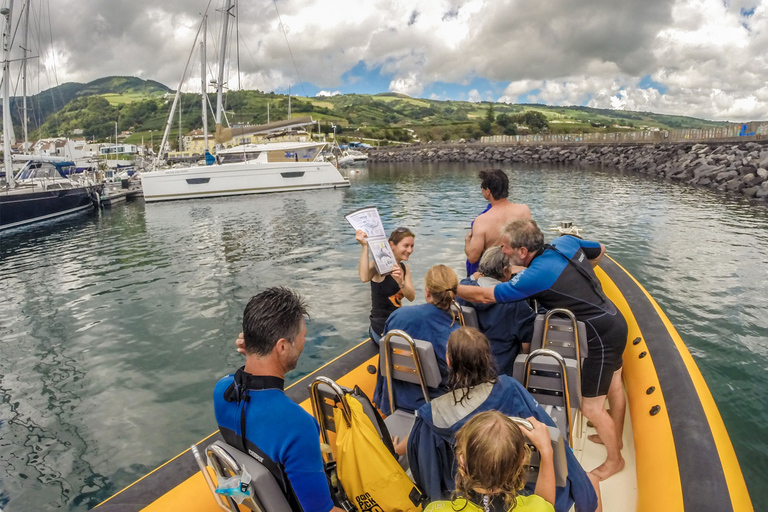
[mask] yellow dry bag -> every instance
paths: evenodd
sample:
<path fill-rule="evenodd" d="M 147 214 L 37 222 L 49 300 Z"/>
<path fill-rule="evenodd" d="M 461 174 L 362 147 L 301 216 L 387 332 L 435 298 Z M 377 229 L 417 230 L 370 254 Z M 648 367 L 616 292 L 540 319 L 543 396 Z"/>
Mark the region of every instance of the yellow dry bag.
<path fill-rule="evenodd" d="M 348 404 L 350 412 L 350 425 L 345 421 L 343 413 L 339 408 L 334 408 L 334 419 L 337 431 L 336 441 L 337 467 L 338 477 L 349 499 L 356 507 L 359 512 L 410 512 L 421 511 L 422 494 L 384 444 L 358 399 L 345 394 L 343 398 Z"/>

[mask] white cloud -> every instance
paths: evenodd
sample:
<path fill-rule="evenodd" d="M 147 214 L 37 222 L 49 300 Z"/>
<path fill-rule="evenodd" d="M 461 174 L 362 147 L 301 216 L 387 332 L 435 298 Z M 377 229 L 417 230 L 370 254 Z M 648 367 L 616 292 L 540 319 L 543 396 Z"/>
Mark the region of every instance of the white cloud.
<path fill-rule="evenodd" d="M 371 72 L 381 71 L 391 90 L 417 97 L 436 82 L 467 85 L 465 91 L 475 101 L 493 98 L 514 103 L 522 96 L 530 101 L 647 110 L 719 119 L 749 120 L 768 117 L 768 0 L 493 0 L 333 0 L 282 0 L 278 3 L 284 36 L 274 5 L 242 2 L 239 7 L 241 87 L 271 91 L 293 85 L 294 92 L 304 94 L 298 82 L 310 83 L 324 92 L 335 91 L 342 85 L 361 87 Z M 61 0 L 50 3 L 55 60 L 47 47 L 35 50 L 45 65 L 41 88 L 67 81 L 86 81 L 109 75 L 135 75 L 155 79 L 175 88 L 207 0 L 134 0 L 128 3 L 111 0 Z M 209 66 L 213 71 L 220 22 L 218 13 L 210 13 Z M 473 80 L 484 77 L 497 89 L 490 95 Z M 237 88 L 236 70 L 232 65 L 228 72 L 228 86 Z M 200 90 L 199 77 L 186 80 L 189 90 Z M 650 88 L 639 86 L 646 75 L 657 84 Z"/>
<path fill-rule="evenodd" d="M 319 97 L 330 97 L 338 95 L 342 94 L 339 92 L 341 91 L 336 91 L 330 92 L 332 91 L 321 90 L 314 96 Z"/>
<path fill-rule="evenodd" d="M 481 95 L 477 89 L 473 89 L 469 91 L 468 96 L 468 101 L 475 103 L 482 101 Z"/>

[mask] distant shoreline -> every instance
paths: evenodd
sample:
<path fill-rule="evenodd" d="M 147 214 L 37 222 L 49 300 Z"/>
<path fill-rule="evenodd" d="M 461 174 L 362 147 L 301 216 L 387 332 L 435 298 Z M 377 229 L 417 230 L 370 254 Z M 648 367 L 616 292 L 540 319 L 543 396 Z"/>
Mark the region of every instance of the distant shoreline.
<path fill-rule="evenodd" d="M 375 148 L 368 151 L 369 162 L 485 162 L 496 166 L 525 163 L 560 164 L 582 166 L 596 166 L 619 171 L 631 171 L 728 193 L 737 194 L 763 204 L 768 204 L 768 141 L 737 143 L 673 143 L 608 145 L 512 146 L 480 144 L 410 146 L 401 148 Z"/>

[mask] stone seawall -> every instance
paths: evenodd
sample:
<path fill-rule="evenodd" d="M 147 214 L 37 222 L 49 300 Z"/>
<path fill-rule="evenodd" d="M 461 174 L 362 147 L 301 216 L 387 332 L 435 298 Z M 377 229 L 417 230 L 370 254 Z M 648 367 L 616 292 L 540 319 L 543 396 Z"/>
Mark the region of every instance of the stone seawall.
<path fill-rule="evenodd" d="M 675 181 L 742 195 L 764 203 L 768 202 L 768 143 L 749 142 L 740 144 L 728 143 L 613 145 L 528 146 L 472 145 L 416 146 L 405 148 L 381 148 L 368 151 L 370 162 L 482 162 L 498 166 L 515 163 L 532 163 L 598 166 L 610 169 L 632 171 Z"/>

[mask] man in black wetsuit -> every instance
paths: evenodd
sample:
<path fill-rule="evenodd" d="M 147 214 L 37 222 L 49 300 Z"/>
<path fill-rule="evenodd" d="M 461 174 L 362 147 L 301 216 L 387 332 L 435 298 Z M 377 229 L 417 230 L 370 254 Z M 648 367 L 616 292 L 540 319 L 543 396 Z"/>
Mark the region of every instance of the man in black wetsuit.
<path fill-rule="evenodd" d="M 599 262 L 605 252 L 605 247 L 600 243 L 581 240 L 571 236 L 562 236 L 545 246 L 543 234 L 533 220 L 523 220 L 510 222 L 502 230 L 502 249 L 518 272 L 509 282 L 501 283 L 492 288 L 459 286 L 457 295 L 465 300 L 482 303 L 507 302 L 533 297 L 546 309 L 563 308 L 571 310 L 578 320 L 587 324 L 588 354 L 582 368 L 582 413 L 595 425 L 598 435 L 590 439 L 605 444 L 607 452 L 606 462 L 592 472 L 603 481 L 623 468 L 624 462 L 620 452 L 626 402 L 621 383 L 622 357 L 627 338 L 627 324 L 615 305 L 605 296 L 593 269 Z M 610 414 L 604 409 L 606 395 L 611 405 Z"/>

